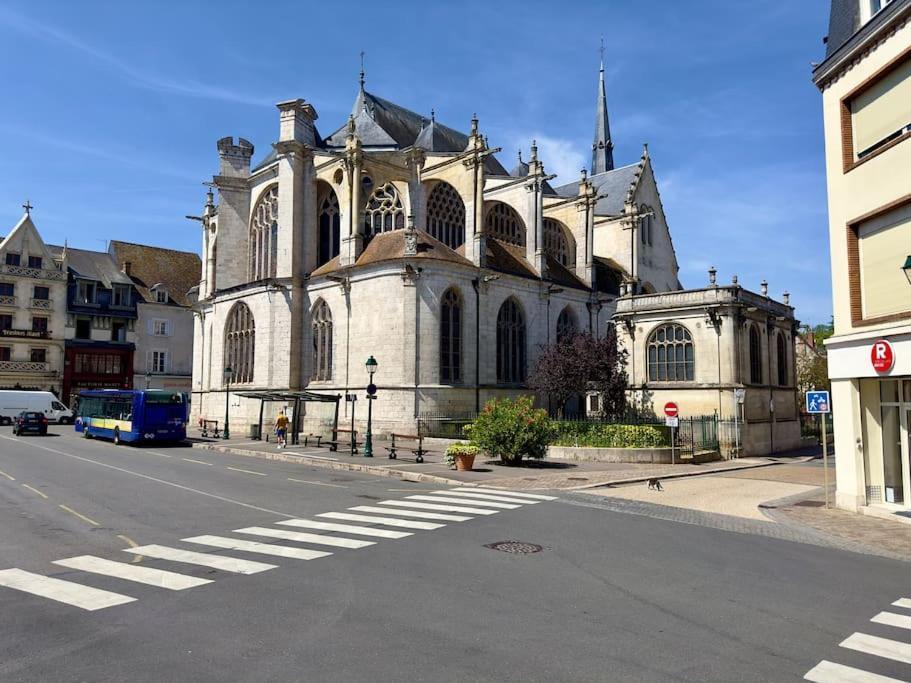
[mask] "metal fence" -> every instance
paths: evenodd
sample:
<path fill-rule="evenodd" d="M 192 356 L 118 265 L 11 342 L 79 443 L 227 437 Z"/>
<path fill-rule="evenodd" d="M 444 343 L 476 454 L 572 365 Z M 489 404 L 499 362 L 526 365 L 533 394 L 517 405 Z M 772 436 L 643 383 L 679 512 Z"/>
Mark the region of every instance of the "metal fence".
<path fill-rule="evenodd" d="M 462 413 L 457 415 L 435 412 L 419 413 L 418 420 L 419 435 L 426 437 L 461 439 L 467 439 L 468 435 L 463 428 L 477 418 L 477 413 Z"/>

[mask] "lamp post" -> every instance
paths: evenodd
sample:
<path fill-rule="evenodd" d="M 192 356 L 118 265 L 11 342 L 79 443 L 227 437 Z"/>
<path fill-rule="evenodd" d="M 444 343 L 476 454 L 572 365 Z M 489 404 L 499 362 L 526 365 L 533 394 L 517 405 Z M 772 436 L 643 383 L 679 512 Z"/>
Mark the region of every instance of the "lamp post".
<path fill-rule="evenodd" d="M 147 371 L 145 374 L 145 389 L 149 389 L 150 387 L 151 377 L 150 372 Z"/>
<path fill-rule="evenodd" d="M 225 403 L 225 420 L 223 432 L 223 439 L 229 439 L 229 394 L 230 396 L 229 388 L 230 382 L 233 372 L 232 368 L 229 366 L 224 367 L 225 394 L 226 398 Z"/>
<path fill-rule="evenodd" d="M 907 255 L 904 263 L 902 269 L 910 285 L 911 283 L 911 255 Z"/>
<path fill-rule="evenodd" d="M 366 362 L 365 366 L 369 376 L 369 383 L 366 390 L 368 403 L 368 415 L 367 428 L 365 442 L 364 457 L 373 457 L 372 436 L 372 402 L 375 398 L 376 391 L 376 387 L 373 381 L 373 377 L 378 368 L 378 364 L 375 358 L 371 355 Z"/>

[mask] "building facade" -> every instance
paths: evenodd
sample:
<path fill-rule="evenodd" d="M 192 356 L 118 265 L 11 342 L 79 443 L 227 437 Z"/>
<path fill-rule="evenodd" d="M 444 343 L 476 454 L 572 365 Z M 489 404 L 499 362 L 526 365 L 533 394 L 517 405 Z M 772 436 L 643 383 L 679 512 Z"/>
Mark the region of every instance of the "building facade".
<path fill-rule="evenodd" d="M 63 389 L 64 345 L 66 313 L 67 276 L 64 253 L 52 251 L 43 241 L 27 210 L 21 219 L 5 239 L 0 240 L 0 389 L 27 389 L 49 391 L 60 397 Z"/>
<path fill-rule="evenodd" d="M 835 334 L 826 341 L 834 416 L 838 506 L 852 510 L 871 505 L 911 506 L 911 295 L 911 0 L 832 0 L 826 59 L 814 69 L 813 77 L 823 99 Z"/>
<path fill-rule="evenodd" d="M 615 168 L 601 71 L 591 176 L 584 170 L 577 182 L 556 186 L 532 143 L 530 157 L 505 170 L 474 119 L 467 135 L 365 91 L 363 76 L 349 120 L 325 137 L 316 130 L 316 109 L 302 99 L 279 103 L 279 138 L 266 158 L 252 166 L 253 144 L 227 137 L 219 141 L 218 205 L 211 194 L 202 216 L 204 274 L 199 284 L 193 367 L 194 417 L 222 419 L 228 391 L 232 432 L 243 433 L 258 417 L 259 402 L 238 397 L 236 391 L 279 389 L 344 394 L 359 391 L 369 381 L 363 364 L 370 355 L 379 360 L 374 416 L 378 431 L 412 428 L 421 412 L 463 414 L 477 410 L 489 398 L 520 393 L 540 348 L 568 329 L 602 331 L 612 315 L 621 286 L 632 292 L 679 289 L 676 260 L 647 149 L 636 163 Z M 306 419 L 323 420 L 313 409 Z"/>

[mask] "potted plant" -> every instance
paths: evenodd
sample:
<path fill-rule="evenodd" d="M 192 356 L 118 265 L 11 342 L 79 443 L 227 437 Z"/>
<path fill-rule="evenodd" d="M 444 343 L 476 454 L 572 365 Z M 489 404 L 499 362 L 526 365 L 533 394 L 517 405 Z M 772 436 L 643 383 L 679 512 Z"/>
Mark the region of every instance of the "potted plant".
<path fill-rule="evenodd" d="M 521 464 L 523 458 L 541 459 L 546 456 L 547 447 L 552 435 L 552 429 L 546 411 L 534 408 L 532 398 L 525 396 L 514 399 L 490 400 L 475 420 L 465 427 L 471 440 L 471 444 L 495 458 L 499 458 L 503 465 L 516 466 Z"/>
<path fill-rule="evenodd" d="M 466 442 L 457 442 L 447 447 L 445 454 L 445 461 L 451 469 L 456 469 L 462 471 L 472 471 L 474 460 L 479 451 L 478 447 Z"/>

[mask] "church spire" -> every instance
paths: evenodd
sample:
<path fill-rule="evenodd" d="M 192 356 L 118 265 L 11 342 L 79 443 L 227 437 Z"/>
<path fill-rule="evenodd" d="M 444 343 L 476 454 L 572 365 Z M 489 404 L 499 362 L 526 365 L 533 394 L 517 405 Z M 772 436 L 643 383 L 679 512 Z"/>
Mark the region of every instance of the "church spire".
<path fill-rule="evenodd" d="M 593 175 L 614 169 L 613 154 L 613 146 L 610 132 L 607 108 L 604 75 L 604 46 L 602 37 L 600 50 L 601 54 L 599 77 L 599 88 L 594 138 L 592 148 L 592 162 L 591 171 Z"/>

